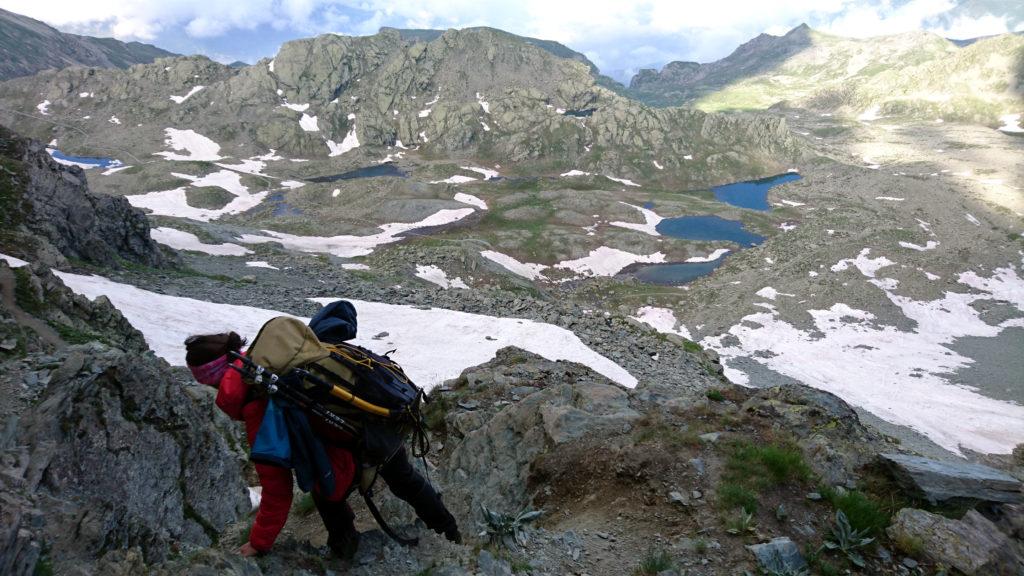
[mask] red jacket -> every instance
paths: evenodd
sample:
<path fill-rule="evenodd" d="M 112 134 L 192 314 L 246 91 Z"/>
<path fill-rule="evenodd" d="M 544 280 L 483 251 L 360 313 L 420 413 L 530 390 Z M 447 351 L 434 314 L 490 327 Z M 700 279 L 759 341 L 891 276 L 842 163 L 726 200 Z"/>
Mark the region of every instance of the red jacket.
<path fill-rule="evenodd" d="M 250 535 L 249 542 L 256 550 L 265 551 L 270 549 L 287 520 L 293 497 L 292 472 L 288 468 L 256 463 L 255 467 L 263 490 L 261 501 Z M 249 399 L 249 386 L 243 382 L 241 376 L 236 370 L 228 369 L 220 381 L 215 404 L 233 419 L 244 421 L 250 448 L 254 442 L 267 406 L 267 399 Z M 336 484 L 334 493 L 326 497 L 330 500 L 337 500 L 344 497 L 347 493 L 355 474 L 355 463 L 351 452 L 338 445 L 343 438 L 337 436 L 334 430 L 325 430 L 314 421 L 313 428 L 325 439 L 324 446 L 331 461 Z"/>

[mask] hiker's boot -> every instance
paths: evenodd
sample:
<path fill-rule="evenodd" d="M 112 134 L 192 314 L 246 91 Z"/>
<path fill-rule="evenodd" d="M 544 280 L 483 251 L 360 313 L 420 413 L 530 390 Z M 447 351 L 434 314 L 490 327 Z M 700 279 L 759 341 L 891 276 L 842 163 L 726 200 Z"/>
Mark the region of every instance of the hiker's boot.
<path fill-rule="evenodd" d="M 453 543 L 458 544 L 462 544 L 462 537 L 457 527 L 454 526 L 444 531 L 444 535 L 447 540 Z"/>
<path fill-rule="evenodd" d="M 314 493 L 313 498 L 318 512 L 328 533 L 328 539 L 327 544 L 334 555 L 342 559 L 350 560 L 354 557 L 361 537 L 354 524 L 355 515 L 346 500 L 332 501 L 323 498 Z"/>

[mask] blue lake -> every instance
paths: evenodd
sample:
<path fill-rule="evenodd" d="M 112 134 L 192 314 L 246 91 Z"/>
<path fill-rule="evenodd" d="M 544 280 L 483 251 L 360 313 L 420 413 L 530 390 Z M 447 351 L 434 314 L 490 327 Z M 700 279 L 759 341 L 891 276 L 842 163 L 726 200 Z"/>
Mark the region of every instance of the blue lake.
<path fill-rule="evenodd" d="M 788 172 L 787 173 L 751 181 L 733 183 L 712 188 L 715 198 L 719 201 L 735 206 L 762 211 L 767 211 L 771 208 L 767 200 L 768 191 L 775 186 L 800 179 L 801 177 L 798 173 Z"/>
<path fill-rule="evenodd" d="M 676 263 L 645 265 L 633 271 L 633 275 L 642 282 L 665 285 L 679 285 L 684 284 L 711 273 L 724 262 L 725 256 L 711 262 L 681 263 Z"/>
<path fill-rule="evenodd" d="M 392 163 L 388 163 L 356 169 L 345 173 L 333 175 L 317 177 L 308 179 L 309 182 L 322 183 L 363 178 L 378 177 L 407 177 L 407 172 L 402 170 Z"/>
<path fill-rule="evenodd" d="M 660 222 L 656 228 L 658 232 L 667 236 L 689 240 L 708 241 L 724 240 L 734 242 L 743 247 L 761 244 L 766 238 L 748 231 L 740 221 L 721 218 L 717 216 L 685 216 L 674 218 L 668 218 Z"/>
<path fill-rule="evenodd" d="M 65 154 L 58 150 L 50 148 L 49 152 L 55 159 L 107 169 L 124 165 L 120 161 L 112 158 L 92 157 L 85 157 L 69 155 Z"/>

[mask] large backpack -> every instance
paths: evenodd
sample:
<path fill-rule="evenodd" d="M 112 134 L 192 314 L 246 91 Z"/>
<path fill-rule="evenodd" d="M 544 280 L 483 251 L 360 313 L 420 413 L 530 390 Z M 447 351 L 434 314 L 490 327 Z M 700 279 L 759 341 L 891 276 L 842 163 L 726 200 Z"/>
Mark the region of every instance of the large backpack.
<path fill-rule="evenodd" d="M 247 360 L 277 376 L 277 387 L 291 386 L 345 422 L 345 430 L 356 438 L 359 458 L 366 464 L 380 465 L 399 449 L 405 436 L 411 432 L 420 430 L 422 423 L 420 409 L 424 392 L 413 383 L 396 362 L 359 346 L 347 343 L 325 344 L 319 341 L 311 328 L 296 318 L 282 316 L 274 318 L 264 324 L 248 349 Z M 423 447 L 413 445 L 415 456 L 421 455 Z"/>

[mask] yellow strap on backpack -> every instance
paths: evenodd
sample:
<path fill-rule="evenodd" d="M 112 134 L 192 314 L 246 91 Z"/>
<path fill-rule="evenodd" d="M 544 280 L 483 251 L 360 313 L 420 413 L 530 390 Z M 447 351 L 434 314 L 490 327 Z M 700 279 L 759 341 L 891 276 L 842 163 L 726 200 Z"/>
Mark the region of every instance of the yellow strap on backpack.
<path fill-rule="evenodd" d="M 334 384 L 330 393 L 331 395 L 360 409 L 382 417 L 390 417 L 392 414 L 389 409 L 373 404 L 353 395 L 351 392 Z"/>

